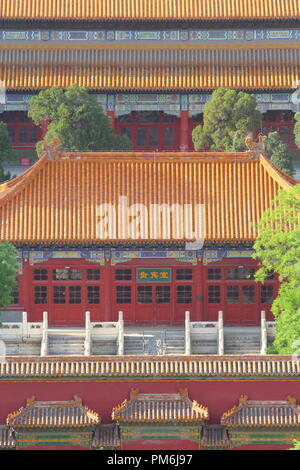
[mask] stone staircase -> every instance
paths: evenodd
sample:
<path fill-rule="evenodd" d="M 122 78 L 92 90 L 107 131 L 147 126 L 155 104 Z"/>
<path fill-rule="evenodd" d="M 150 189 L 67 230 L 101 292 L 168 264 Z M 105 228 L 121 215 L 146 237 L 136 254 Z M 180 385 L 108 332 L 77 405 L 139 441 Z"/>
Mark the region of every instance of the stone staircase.
<path fill-rule="evenodd" d="M 185 354 L 185 332 L 184 328 L 174 327 L 175 328 L 166 330 L 165 340 L 166 350 L 166 354 L 169 355 L 181 355 Z"/>
<path fill-rule="evenodd" d="M 218 345 L 217 340 L 213 334 L 211 338 L 210 339 L 207 335 L 201 337 L 201 336 L 191 340 L 191 354 L 196 355 L 201 355 L 218 354 Z"/>
<path fill-rule="evenodd" d="M 261 340 L 260 332 L 260 328 L 256 327 L 224 327 L 224 354 L 233 355 L 260 354 Z"/>
<path fill-rule="evenodd" d="M 167 328 L 163 326 L 157 327 L 125 327 L 124 336 L 124 355 L 180 355 L 185 353 L 185 343 L 184 328 L 180 327 Z"/>
<path fill-rule="evenodd" d="M 116 355 L 117 353 L 117 342 L 114 340 L 106 339 L 96 340 L 98 339 L 93 339 L 91 345 L 91 355 Z"/>
<path fill-rule="evenodd" d="M 4 341 L 5 343 L 5 354 L 8 356 L 40 356 L 41 350 L 41 342 L 39 341 L 24 341 L 20 342 L 16 341 Z"/>
<path fill-rule="evenodd" d="M 49 328 L 48 333 L 48 355 L 71 356 L 77 356 L 84 355 L 84 350 L 85 332 L 83 328 L 60 328 Z"/>

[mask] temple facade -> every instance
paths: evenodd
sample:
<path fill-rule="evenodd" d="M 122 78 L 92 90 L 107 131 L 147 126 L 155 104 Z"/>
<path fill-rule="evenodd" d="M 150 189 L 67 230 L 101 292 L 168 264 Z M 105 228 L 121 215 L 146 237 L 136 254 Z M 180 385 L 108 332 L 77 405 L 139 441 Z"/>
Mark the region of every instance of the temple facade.
<path fill-rule="evenodd" d="M 118 133 L 130 136 L 134 152 L 104 153 L 61 152 L 59 141 L 45 142 L 41 158 L 24 173 L 0 186 L 0 242 L 11 241 L 18 250 L 19 269 L 12 304 L 0 314 L 0 449 L 62 449 L 166 450 L 288 449 L 299 436 L 300 369 L 298 357 L 267 355 L 267 345 L 275 338 L 271 306 L 280 284 L 272 272 L 263 284 L 254 280 L 260 261 L 253 258 L 253 244 L 258 234 L 257 224 L 280 190 L 290 190 L 297 182 L 273 166 L 265 155 L 263 141 L 247 140 L 248 151 L 231 153 L 192 152 L 191 130 L 202 121 L 203 107 L 213 90 L 221 86 L 255 93 L 264 116 L 263 134 L 276 129 L 287 144 L 293 148 L 293 116 L 297 108 L 293 94 L 298 87 L 299 69 L 300 9 L 297 1 L 261 0 L 254 2 L 223 0 L 176 2 L 169 0 L 155 2 L 127 0 L 113 2 L 56 0 L 19 2 L 12 0 L 0 4 L 0 42 L 1 118 L 7 123 L 15 148 L 31 150 L 46 130 L 35 128 L 26 115 L 29 97 L 51 86 L 85 85 L 95 95 Z"/>
<path fill-rule="evenodd" d="M 253 144 L 248 147 L 259 149 L 241 153 L 140 153 L 132 154 L 62 153 L 54 146 L 45 147 L 43 157 L 26 172 L 0 187 L 1 241 L 9 240 L 18 247 L 20 260 L 19 287 L 13 296 L 12 315 L 28 312 L 28 322 L 41 322 L 46 310 L 50 326 L 83 326 L 87 310 L 92 322 L 117 322 L 120 310 L 126 325 L 183 325 L 188 310 L 192 322 L 217 322 L 219 311 L 223 311 L 224 325 L 258 326 L 261 321 L 261 311 L 265 311 L 267 320 L 272 321 L 271 304 L 277 292 L 278 280 L 272 273 L 263 285 L 253 279 L 260 262 L 253 259 L 252 245 L 257 233 L 257 223 L 280 189 L 290 189 L 296 182 L 275 168 L 259 150 L 262 144 Z"/>
<path fill-rule="evenodd" d="M 33 149 L 45 130 L 34 126 L 27 116 L 28 100 L 39 91 L 54 85 L 66 87 L 74 83 L 88 87 L 91 93 L 95 94 L 105 113 L 112 118 L 112 124 L 117 132 L 129 136 L 134 151 L 184 151 L 193 150 L 191 135 L 192 129 L 203 122 L 203 107 L 214 89 L 224 87 L 253 93 L 263 114 L 263 126 L 257 131 L 266 135 L 271 131 L 277 131 L 283 141 L 291 148 L 296 148 L 293 134 L 294 114 L 298 107 L 293 94 L 299 86 L 299 66 L 300 14 L 299 5 L 294 0 L 278 1 L 266 0 L 253 3 L 242 0 L 221 2 L 192 0 L 188 2 L 158 1 L 149 7 L 149 1 L 104 2 L 97 0 L 88 3 L 82 0 L 74 6 L 66 0 L 59 3 L 54 0 L 39 4 L 34 0 L 30 0 L 23 7 L 15 0 L 1 2 L 0 11 L 0 79 L 3 90 L 0 108 L 0 119 L 6 122 L 15 148 L 25 150 Z"/>

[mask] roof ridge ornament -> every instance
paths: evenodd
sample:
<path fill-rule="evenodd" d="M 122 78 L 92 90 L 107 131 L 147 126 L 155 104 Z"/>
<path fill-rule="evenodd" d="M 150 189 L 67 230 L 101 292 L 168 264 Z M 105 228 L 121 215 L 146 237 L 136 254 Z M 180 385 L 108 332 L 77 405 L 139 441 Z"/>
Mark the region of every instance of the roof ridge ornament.
<path fill-rule="evenodd" d="M 43 141 L 42 152 L 46 154 L 48 159 L 54 161 L 52 160 L 56 160 L 61 156 L 61 152 L 59 152 L 59 150 L 61 146 L 61 139 L 57 138 L 54 138 L 50 143 L 46 137 L 45 137 Z"/>
<path fill-rule="evenodd" d="M 245 139 L 245 144 L 248 149 L 246 152 L 251 158 L 255 159 L 259 158 L 261 154 L 266 155 L 266 151 L 265 140 L 266 136 L 260 135 L 258 137 L 258 142 L 255 142 L 254 138 L 252 133 L 249 133 Z"/>
<path fill-rule="evenodd" d="M 131 389 L 130 394 L 130 399 L 136 399 L 138 397 L 139 393 L 139 389 L 135 388 L 137 389 Z"/>
<path fill-rule="evenodd" d="M 239 400 L 239 404 L 245 406 L 249 405 L 248 404 L 248 396 L 246 395 L 241 395 L 240 399 Z"/>
<path fill-rule="evenodd" d="M 28 398 L 27 397 L 26 404 L 29 405 L 30 405 L 34 403 L 36 399 L 37 398 L 33 395 L 32 397 Z"/>
<path fill-rule="evenodd" d="M 289 394 L 286 398 L 287 403 L 290 405 L 295 405 L 297 402 L 296 398 L 290 395 Z"/>

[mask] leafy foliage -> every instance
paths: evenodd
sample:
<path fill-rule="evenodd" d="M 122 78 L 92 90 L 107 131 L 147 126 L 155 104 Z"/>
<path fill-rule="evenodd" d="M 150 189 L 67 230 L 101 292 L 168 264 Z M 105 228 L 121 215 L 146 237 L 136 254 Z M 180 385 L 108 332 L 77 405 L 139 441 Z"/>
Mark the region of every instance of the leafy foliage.
<path fill-rule="evenodd" d="M 294 440 L 293 443 L 294 443 L 294 447 L 289 449 L 290 450 L 300 450 L 300 441 L 296 440 Z"/>
<path fill-rule="evenodd" d="M 266 150 L 269 157 L 272 163 L 278 168 L 287 174 L 293 176 L 294 171 L 293 167 L 293 163 L 291 155 L 289 154 L 287 146 L 282 142 L 277 132 L 269 133 L 265 140 Z"/>
<path fill-rule="evenodd" d="M 15 152 L 13 148 L 12 148 L 10 135 L 9 135 L 6 124 L 4 122 L 0 121 L 0 162 L 7 161 L 13 156 L 15 155 Z"/>
<path fill-rule="evenodd" d="M 10 158 L 15 156 L 15 152 L 13 148 L 12 148 L 10 135 L 9 135 L 6 124 L 4 122 L 0 122 L 0 184 L 10 179 L 11 178 L 11 174 L 9 172 L 5 172 L 2 166 L 1 167 L 1 162 L 10 160 Z"/>
<path fill-rule="evenodd" d="M 192 137 L 195 150 L 200 150 L 208 146 L 214 151 L 242 151 L 246 150 L 244 140 L 248 133 L 253 131 L 261 126 L 262 118 L 261 112 L 256 109 L 257 103 L 255 97 L 244 92 L 239 92 L 231 89 L 219 88 L 213 92 L 211 99 L 204 105 L 204 126 L 198 126 L 193 130 Z"/>
<path fill-rule="evenodd" d="M 254 245 L 255 252 L 254 257 L 261 259 L 262 267 L 256 274 L 256 280 L 263 282 L 272 271 L 278 273 L 281 284 L 277 298 L 273 302 L 272 309 L 276 322 L 276 335 L 272 350 L 282 354 L 298 354 L 300 350 L 300 183 L 288 191 L 280 191 L 271 208 L 266 211 L 259 224 L 259 235 Z"/>
<path fill-rule="evenodd" d="M 16 275 L 18 271 L 19 267 L 17 260 L 18 251 L 11 243 L 7 242 L 5 243 L 0 243 L 0 308 L 4 308 L 10 305 L 12 300 L 11 294 L 13 290 L 17 287 Z"/>
<path fill-rule="evenodd" d="M 129 151 L 131 148 L 131 143 L 127 136 L 121 136 L 115 133 L 110 126 L 110 118 L 105 115 L 95 96 L 88 93 L 87 88 L 76 85 L 72 85 L 64 91 L 59 87 L 54 87 L 40 92 L 37 96 L 32 98 L 29 103 L 30 106 L 28 116 L 33 120 L 36 125 L 42 125 L 45 120 L 49 122 L 46 138 L 50 142 L 55 138 L 61 139 L 61 149 L 64 151 Z M 37 152 L 39 153 L 42 145 L 38 142 L 37 147 Z"/>
<path fill-rule="evenodd" d="M 300 147 L 300 112 L 297 112 L 294 117 L 295 121 L 296 121 L 294 127 L 295 142 L 299 149 Z"/>
<path fill-rule="evenodd" d="M 9 172 L 5 172 L 2 166 L 0 166 L 0 184 L 11 179 L 12 177 L 11 173 L 8 171 Z"/>

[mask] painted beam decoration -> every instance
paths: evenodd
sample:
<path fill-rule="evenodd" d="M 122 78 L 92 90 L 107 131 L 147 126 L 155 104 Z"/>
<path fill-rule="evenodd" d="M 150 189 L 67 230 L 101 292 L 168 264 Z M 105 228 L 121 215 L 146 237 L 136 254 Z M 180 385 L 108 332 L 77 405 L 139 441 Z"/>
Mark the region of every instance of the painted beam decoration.
<path fill-rule="evenodd" d="M 206 41 L 215 43 L 217 41 L 227 41 L 238 42 L 284 40 L 285 41 L 300 39 L 300 29 L 293 29 L 289 28 L 284 30 L 266 29 L 212 30 L 161 30 L 157 31 L 115 30 L 80 31 L 56 30 L 6 30 L 0 31 L 0 41 L 22 41 L 39 42 L 43 41 L 68 42 L 84 42 L 95 41 L 96 43 L 134 41 L 168 42 L 170 41 L 187 43 L 189 41 L 198 42 Z"/>

